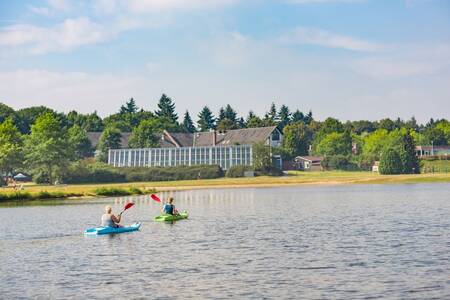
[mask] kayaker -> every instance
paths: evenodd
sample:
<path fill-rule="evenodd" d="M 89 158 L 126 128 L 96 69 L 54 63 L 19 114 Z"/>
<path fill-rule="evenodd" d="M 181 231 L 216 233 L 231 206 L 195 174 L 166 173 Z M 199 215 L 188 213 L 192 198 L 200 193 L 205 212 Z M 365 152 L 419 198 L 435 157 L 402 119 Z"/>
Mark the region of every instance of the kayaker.
<path fill-rule="evenodd" d="M 163 213 L 173 215 L 178 214 L 177 210 L 175 209 L 175 205 L 173 203 L 174 200 L 173 197 L 169 197 L 168 200 L 168 202 L 164 205 L 163 209 Z"/>
<path fill-rule="evenodd" d="M 105 209 L 105 214 L 102 215 L 101 221 L 101 226 L 106 227 L 121 227 L 119 224 L 121 220 L 122 211 L 121 214 L 120 212 L 117 218 L 113 213 L 112 215 L 112 210 L 111 206 L 106 206 Z"/>

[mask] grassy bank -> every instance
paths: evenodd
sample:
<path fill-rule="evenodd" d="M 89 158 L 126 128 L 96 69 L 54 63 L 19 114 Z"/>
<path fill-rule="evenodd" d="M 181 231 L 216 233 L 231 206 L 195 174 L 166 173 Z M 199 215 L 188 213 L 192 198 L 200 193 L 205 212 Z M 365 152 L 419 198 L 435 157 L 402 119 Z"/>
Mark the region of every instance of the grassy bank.
<path fill-rule="evenodd" d="M 78 198 L 123 196 L 132 195 L 140 195 L 149 192 L 153 192 L 153 190 L 148 191 L 134 186 L 130 187 L 126 187 L 110 186 L 106 187 L 98 185 L 98 186 L 93 185 L 89 187 L 77 186 L 72 185 L 54 186 L 28 185 L 22 191 L 16 191 L 6 188 L 0 188 L 0 202 L 5 202 L 19 200 L 32 200 L 55 199 Z"/>
<path fill-rule="evenodd" d="M 63 185 L 54 186 L 32 185 L 34 184 L 26 185 L 24 191 L 19 192 L 15 192 L 8 188 L 0 188 L 0 201 L 23 200 L 79 197 L 120 196 L 144 194 L 149 194 L 155 191 L 191 189 L 202 188 L 229 187 L 252 187 L 315 184 L 333 185 L 334 184 L 381 184 L 414 183 L 450 182 L 450 173 L 406 175 L 381 175 L 371 172 L 341 172 L 337 171 L 319 172 L 298 172 L 292 171 L 288 176 L 276 177 L 269 177 L 265 176 L 249 178 L 226 178 L 194 180 L 149 182 L 127 183 L 97 184 Z"/>

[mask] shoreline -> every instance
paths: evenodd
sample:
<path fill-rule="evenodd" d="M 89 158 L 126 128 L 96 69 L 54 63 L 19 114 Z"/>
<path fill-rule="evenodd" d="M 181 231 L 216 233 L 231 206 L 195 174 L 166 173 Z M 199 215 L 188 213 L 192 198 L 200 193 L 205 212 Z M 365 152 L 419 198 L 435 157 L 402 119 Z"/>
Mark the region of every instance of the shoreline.
<path fill-rule="evenodd" d="M 352 185 L 355 184 L 403 184 L 426 183 L 450 183 L 450 173 L 438 173 L 403 175 L 381 175 L 370 172 L 348 172 L 338 171 L 316 172 L 295 172 L 295 171 L 286 176 L 276 177 L 261 176 L 259 177 L 207 179 L 178 181 L 156 182 L 142 182 L 120 183 L 68 185 L 59 185 L 55 186 L 27 184 L 23 191 L 11 191 L 10 188 L 0 188 L 0 196 L 9 195 L 14 195 L 20 193 L 36 196 L 35 198 L 25 198 L 9 199 L 0 200 L 0 203 L 19 201 L 53 200 L 59 200 L 72 199 L 76 200 L 123 196 L 129 196 L 163 192 L 191 190 L 208 189 L 249 188 L 262 188 L 292 186 L 300 186 L 304 185 L 313 186 Z M 107 195 L 99 195 L 94 192 L 99 189 L 122 190 L 131 191 L 126 195 L 113 194 Z M 58 195 L 46 198 L 39 195 L 51 194 Z M 133 194 L 132 190 L 141 192 Z"/>

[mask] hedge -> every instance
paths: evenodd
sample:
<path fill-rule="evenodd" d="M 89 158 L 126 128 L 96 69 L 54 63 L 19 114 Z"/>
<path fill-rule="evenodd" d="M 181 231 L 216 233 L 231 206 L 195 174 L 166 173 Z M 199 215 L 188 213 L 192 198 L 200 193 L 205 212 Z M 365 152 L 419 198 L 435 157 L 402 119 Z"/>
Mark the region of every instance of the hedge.
<path fill-rule="evenodd" d="M 245 172 L 250 171 L 254 171 L 254 169 L 252 166 L 242 165 L 237 165 L 229 168 L 226 172 L 225 176 L 231 178 L 245 177 Z"/>
<path fill-rule="evenodd" d="M 79 162 L 70 166 L 61 179 L 63 183 L 73 184 L 84 183 L 114 183 L 137 182 L 160 181 L 186 180 L 201 179 L 209 179 L 218 178 L 223 176 L 223 172 L 218 165 L 205 165 L 187 166 L 165 167 L 147 167 L 133 168 L 127 167 L 121 168 L 117 168 L 101 163 L 93 163 Z"/>

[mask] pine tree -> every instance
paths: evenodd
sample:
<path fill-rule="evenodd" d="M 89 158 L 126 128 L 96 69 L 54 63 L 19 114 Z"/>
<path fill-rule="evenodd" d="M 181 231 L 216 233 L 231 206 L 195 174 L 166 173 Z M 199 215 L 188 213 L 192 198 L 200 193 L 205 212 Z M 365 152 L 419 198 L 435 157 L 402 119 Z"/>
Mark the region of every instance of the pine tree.
<path fill-rule="evenodd" d="M 310 110 L 306 116 L 305 115 L 304 120 L 305 124 L 309 125 L 314 119 L 313 118 L 313 114 L 311 110 Z"/>
<path fill-rule="evenodd" d="M 124 104 L 126 105 L 122 105 L 120 109 L 120 114 L 132 113 L 136 113 L 138 111 L 138 107 L 137 107 L 134 99 L 133 98 L 129 98 L 131 99 Z"/>
<path fill-rule="evenodd" d="M 292 115 L 292 121 L 293 123 L 298 122 L 303 122 L 305 117 L 303 113 L 297 109 Z"/>
<path fill-rule="evenodd" d="M 230 120 L 234 123 L 238 122 L 237 121 L 237 114 L 235 110 L 228 104 L 227 104 L 226 108 L 225 106 L 224 117 Z"/>
<path fill-rule="evenodd" d="M 289 109 L 286 105 L 282 105 L 280 108 L 280 110 L 278 116 L 279 120 L 280 120 L 278 125 L 281 130 L 287 125 L 291 122 L 291 114 Z"/>
<path fill-rule="evenodd" d="M 215 119 L 210 109 L 206 106 L 201 110 L 201 111 L 198 116 L 198 122 L 197 120 L 198 127 L 200 130 L 201 131 L 208 131 L 209 129 L 213 129 L 215 126 Z"/>
<path fill-rule="evenodd" d="M 190 116 L 189 112 L 186 109 L 186 112 L 185 112 L 182 126 L 184 131 L 191 133 L 193 133 L 197 130 L 196 129 Z"/>
<path fill-rule="evenodd" d="M 174 123 L 176 123 L 178 119 L 178 117 L 176 113 L 175 112 L 175 105 L 172 100 L 172 99 L 168 97 L 164 94 L 162 94 L 158 104 L 158 110 L 154 113 L 159 117 L 164 117 L 170 120 Z"/>
<path fill-rule="evenodd" d="M 272 102 L 271 106 L 268 113 L 267 114 L 270 120 L 274 123 L 278 122 L 277 121 L 277 110 L 274 102 Z"/>
<path fill-rule="evenodd" d="M 219 114 L 217 119 L 216 122 L 219 123 L 224 119 L 226 118 L 225 113 L 225 111 L 223 107 L 221 107 L 219 111 Z"/>

